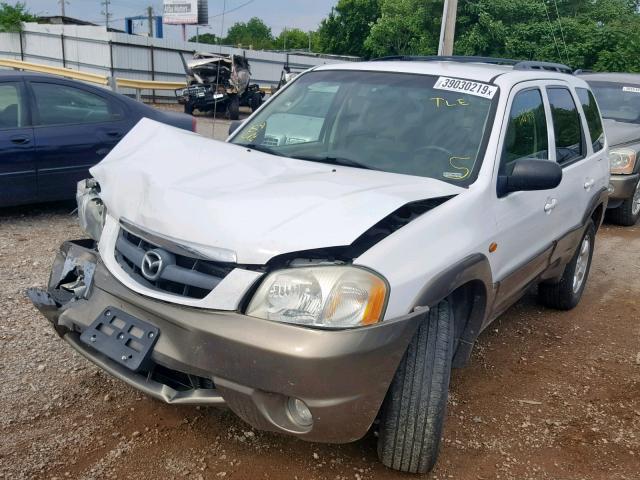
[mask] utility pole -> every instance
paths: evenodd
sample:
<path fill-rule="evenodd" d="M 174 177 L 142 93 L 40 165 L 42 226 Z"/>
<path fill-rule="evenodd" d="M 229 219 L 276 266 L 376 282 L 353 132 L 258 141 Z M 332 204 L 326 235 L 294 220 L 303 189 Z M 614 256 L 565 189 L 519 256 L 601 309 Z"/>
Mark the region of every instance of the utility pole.
<path fill-rule="evenodd" d="M 458 0 L 445 0 L 444 4 L 442 21 L 438 53 L 439 56 L 448 56 L 453 55 L 453 48 L 454 42 Z"/>
<path fill-rule="evenodd" d="M 61 16 L 64 17 L 66 16 L 65 10 L 65 6 L 67 2 L 65 1 L 67 0 L 58 0 L 59 5 L 60 3 L 61 11 Z"/>
<path fill-rule="evenodd" d="M 104 6 L 104 10 L 105 11 L 101 12 L 105 17 L 106 28 L 108 29 L 109 27 L 109 23 L 111 14 L 109 11 L 109 7 L 111 0 L 104 0 L 100 3 Z"/>
<path fill-rule="evenodd" d="M 153 7 L 148 5 L 147 10 L 148 21 L 149 37 L 152 38 L 153 36 Z"/>

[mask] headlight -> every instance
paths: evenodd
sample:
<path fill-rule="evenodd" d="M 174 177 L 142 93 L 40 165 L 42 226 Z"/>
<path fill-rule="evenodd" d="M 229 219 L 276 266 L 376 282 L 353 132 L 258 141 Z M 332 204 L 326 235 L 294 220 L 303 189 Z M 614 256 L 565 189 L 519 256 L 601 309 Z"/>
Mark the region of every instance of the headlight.
<path fill-rule="evenodd" d="M 381 321 L 387 297 L 387 284 L 381 277 L 365 269 L 349 266 L 320 266 L 284 269 L 269 274 L 260 286 L 251 301 L 247 310 L 247 315 L 275 321 L 325 328 L 347 328 L 373 324 Z"/>
<path fill-rule="evenodd" d="M 78 214 L 80 226 L 93 240 L 99 241 L 104 227 L 106 215 L 106 208 L 99 196 L 99 185 L 95 179 L 86 179 L 78 182 L 76 197 L 78 208 Z"/>
<path fill-rule="evenodd" d="M 633 173 L 636 161 L 636 154 L 635 150 L 627 148 L 623 148 L 621 149 L 617 149 L 611 150 L 609 154 L 610 164 L 610 171 L 614 174 L 629 174 Z"/>

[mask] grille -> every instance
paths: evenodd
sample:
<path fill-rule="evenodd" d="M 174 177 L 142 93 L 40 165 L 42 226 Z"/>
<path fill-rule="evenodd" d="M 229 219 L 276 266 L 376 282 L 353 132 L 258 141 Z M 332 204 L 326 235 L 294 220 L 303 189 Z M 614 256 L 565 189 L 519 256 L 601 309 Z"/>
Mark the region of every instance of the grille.
<path fill-rule="evenodd" d="M 185 297 L 200 299 L 205 297 L 235 268 L 235 264 L 211 261 L 174 253 L 167 249 L 161 248 L 148 241 L 121 228 L 115 247 L 115 257 L 120 266 L 137 282 L 144 286 L 161 292 L 174 294 Z M 164 260 L 163 266 L 157 279 L 151 280 L 142 274 L 142 265 L 145 254 L 152 250 L 160 253 Z"/>

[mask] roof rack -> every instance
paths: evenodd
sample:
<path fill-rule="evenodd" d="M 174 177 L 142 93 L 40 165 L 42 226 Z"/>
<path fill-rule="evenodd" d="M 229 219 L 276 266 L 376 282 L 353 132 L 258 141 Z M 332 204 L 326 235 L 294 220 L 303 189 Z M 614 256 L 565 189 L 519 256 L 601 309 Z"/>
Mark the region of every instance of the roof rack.
<path fill-rule="evenodd" d="M 401 55 L 388 56 L 375 59 L 372 61 L 445 61 L 463 63 L 482 63 L 512 66 L 514 70 L 534 70 L 553 71 L 561 73 L 572 74 L 573 70 L 569 67 L 565 65 L 557 63 L 537 61 L 525 61 L 495 57 L 471 56 L 423 56 Z"/>

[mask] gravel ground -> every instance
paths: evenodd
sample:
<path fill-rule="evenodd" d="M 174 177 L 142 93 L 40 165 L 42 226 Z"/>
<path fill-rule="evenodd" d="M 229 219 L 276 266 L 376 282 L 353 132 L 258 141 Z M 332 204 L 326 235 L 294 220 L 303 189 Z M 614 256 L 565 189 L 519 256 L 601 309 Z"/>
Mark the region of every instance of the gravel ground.
<path fill-rule="evenodd" d="M 255 431 L 228 411 L 221 409 L 169 406 L 146 397 L 98 370 L 59 339 L 23 294 L 27 286 L 45 286 L 51 261 L 61 241 L 81 235 L 68 203 L 0 210 L 0 355 L 0 433 L 0 479 L 59 478 L 101 479 L 105 478 L 374 479 L 410 478 L 386 469 L 376 462 L 374 434 L 352 444 L 336 446 L 305 443 L 293 438 Z M 535 304 L 533 294 L 526 297 L 481 335 L 470 366 L 454 372 L 444 441 L 438 466 L 428 479 L 640 479 L 640 257 L 640 227 L 625 229 L 606 226 L 599 232 L 591 277 L 581 305 L 570 313 L 547 310 Z"/>

